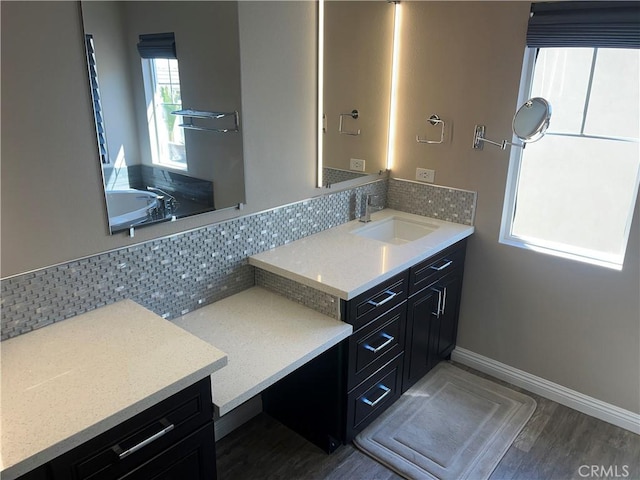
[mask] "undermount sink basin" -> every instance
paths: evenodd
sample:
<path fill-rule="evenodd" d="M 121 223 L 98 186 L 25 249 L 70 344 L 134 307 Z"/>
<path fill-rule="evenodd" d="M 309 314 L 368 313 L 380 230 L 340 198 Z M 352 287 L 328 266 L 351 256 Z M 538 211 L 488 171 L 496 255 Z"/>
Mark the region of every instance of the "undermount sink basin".
<path fill-rule="evenodd" d="M 357 229 L 351 232 L 362 237 L 373 239 L 387 243 L 398 245 L 404 244 L 418 240 L 436 231 L 439 227 L 436 225 L 425 222 L 424 223 L 394 216 L 386 219 L 373 222 L 369 225 Z"/>

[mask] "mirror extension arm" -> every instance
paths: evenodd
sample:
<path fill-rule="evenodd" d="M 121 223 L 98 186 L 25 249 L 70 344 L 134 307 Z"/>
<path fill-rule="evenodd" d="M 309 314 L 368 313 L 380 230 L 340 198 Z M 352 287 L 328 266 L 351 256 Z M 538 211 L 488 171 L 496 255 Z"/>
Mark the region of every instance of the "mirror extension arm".
<path fill-rule="evenodd" d="M 473 149 L 483 149 L 483 145 L 485 142 L 499 147 L 503 150 L 505 150 L 507 145 L 516 146 L 516 147 L 525 148 L 526 144 L 517 144 L 504 140 L 501 142 L 496 142 L 488 139 L 484 137 L 485 131 L 485 125 L 476 125 L 475 128 L 473 143 Z"/>
<path fill-rule="evenodd" d="M 514 135 L 522 141 L 522 144 L 515 144 L 506 140 L 499 143 L 485 138 L 485 125 L 475 125 L 473 144 L 473 149 L 482 149 L 485 142 L 499 147 L 504 151 L 508 145 L 524 148 L 527 143 L 534 142 L 543 137 L 549 125 L 552 109 L 548 101 L 540 97 L 535 97 L 525 102 L 518 110 L 514 116 L 512 124 L 512 128 Z"/>

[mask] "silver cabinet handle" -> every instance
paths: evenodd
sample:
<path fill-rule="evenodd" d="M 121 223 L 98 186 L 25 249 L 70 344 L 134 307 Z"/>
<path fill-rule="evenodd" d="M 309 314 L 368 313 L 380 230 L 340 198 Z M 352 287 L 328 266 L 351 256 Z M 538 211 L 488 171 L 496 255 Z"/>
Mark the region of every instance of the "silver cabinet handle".
<path fill-rule="evenodd" d="M 364 348 L 374 353 L 377 353 L 393 342 L 395 339 L 394 337 L 385 333 L 382 333 L 381 336 L 386 339 L 386 341 L 377 347 L 375 347 L 375 348 L 368 344 L 364 344 Z"/>
<path fill-rule="evenodd" d="M 370 300 L 367 302 L 375 307 L 376 307 L 380 306 L 388 302 L 398 295 L 398 293 L 388 290 L 387 289 L 384 293 L 390 296 L 379 302 L 376 302 L 372 300 Z"/>
<path fill-rule="evenodd" d="M 444 315 L 445 313 L 446 302 L 447 294 L 447 288 L 445 287 L 443 287 L 443 299 L 442 303 L 441 314 Z"/>
<path fill-rule="evenodd" d="M 438 267 L 431 265 L 429 268 L 436 271 L 440 271 L 446 268 L 452 264 L 454 262 L 450 260 L 447 261 L 445 258 L 445 263 Z"/>
<path fill-rule="evenodd" d="M 144 440 L 130 448 L 118 454 L 120 460 L 121 460 L 141 449 L 151 443 L 163 436 L 174 429 L 174 424 L 166 425 L 168 423 L 164 418 L 162 422 L 166 427 Z M 112 449 L 117 453 L 121 450 L 118 444 Z"/>
<path fill-rule="evenodd" d="M 377 386 L 385 392 L 373 402 L 366 398 L 367 397 L 362 397 L 361 400 L 366 404 L 372 407 L 374 407 L 380 402 L 388 395 L 391 393 L 391 389 L 387 387 L 382 384 L 380 384 Z"/>
<path fill-rule="evenodd" d="M 440 317 L 442 305 L 442 291 L 436 288 L 432 288 L 432 291 L 436 292 L 438 295 L 438 302 L 436 312 L 431 312 L 433 316 L 434 315 L 438 318 Z"/>

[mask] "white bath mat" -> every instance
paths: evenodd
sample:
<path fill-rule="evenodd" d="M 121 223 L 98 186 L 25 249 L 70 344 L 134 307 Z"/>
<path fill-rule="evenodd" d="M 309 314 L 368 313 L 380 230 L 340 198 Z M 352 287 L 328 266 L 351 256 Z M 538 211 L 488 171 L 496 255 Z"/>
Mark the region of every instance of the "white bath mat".
<path fill-rule="evenodd" d="M 404 477 L 411 479 L 470 480 L 479 480 L 488 478 L 535 410 L 536 402 L 530 397 L 460 369 L 443 361 L 411 388 L 392 406 L 354 439 L 355 446 Z"/>

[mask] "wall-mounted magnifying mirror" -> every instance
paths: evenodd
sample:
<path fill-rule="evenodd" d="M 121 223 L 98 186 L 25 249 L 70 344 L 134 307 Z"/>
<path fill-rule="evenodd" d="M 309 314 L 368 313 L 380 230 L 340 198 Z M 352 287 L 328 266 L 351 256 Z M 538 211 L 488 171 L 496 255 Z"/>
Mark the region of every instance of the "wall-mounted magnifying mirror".
<path fill-rule="evenodd" d="M 524 103 L 518 110 L 514 116 L 512 124 L 513 132 L 523 143 L 522 145 L 509 142 L 506 139 L 501 142 L 495 142 L 484 137 L 485 131 L 485 125 L 476 125 L 474 134 L 473 149 L 482 149 L 485 142 L 499 147 L 504 150 L 507 145 L 511 145 L 523 148 L 528 143 L 537 141 L 543 137 L 549 125 L 552 112 L 552 108 L 548 101 L 540 97 L 535 97 Z"/>

